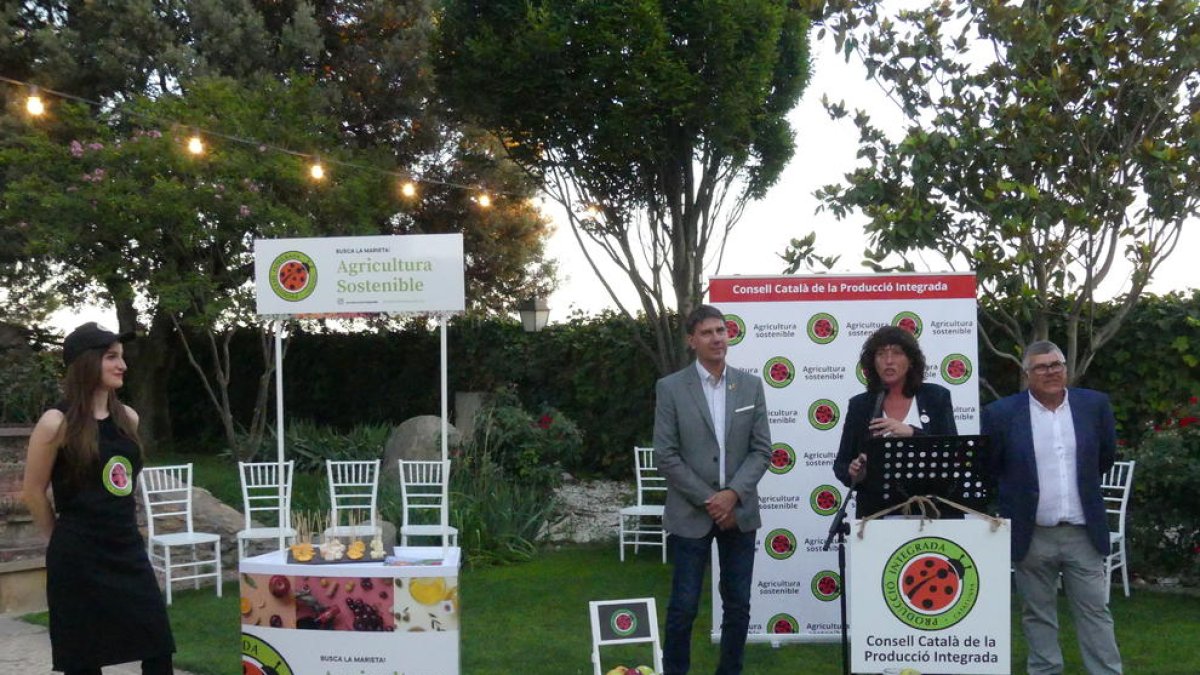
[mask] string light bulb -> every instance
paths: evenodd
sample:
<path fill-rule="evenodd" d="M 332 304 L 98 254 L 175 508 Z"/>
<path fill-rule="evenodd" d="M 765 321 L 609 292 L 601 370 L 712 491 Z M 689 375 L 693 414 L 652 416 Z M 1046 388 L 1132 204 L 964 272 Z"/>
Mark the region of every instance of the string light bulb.
<path fill-rule="evenodd" d="M 29 115 L 36 117 L 43 115 L 45 112 L 45 105 L 37 86 L 31 86 L 29 95 L 26 100 L 25 107 Z"/>
<path fill-rule="evenodd" d="M 193 132 L 187 142 L 187 148 L 190 153 L 194 155 L 204 154 L 205 148 L 202 138 L 198 134 Z"/>
<path fill-rule="evenodd" d="M 477 202 L 481 208 L 489 208 L 492 204 L 492 200 L 489 194 L 485 192 L 481 192 L 477 199 Z"/>
<path fill-rule="evenodd" d="M 401 186 L 400 191 L 402 195 L 407 198 L 411 198 L 415 197 L 417 192 L 415 184 L 411 181 L 405 181 Z"/>
<path fill-rule="evenodd" d="M 315 158 L 309 170 L 310 176 L 315 180 L 323 180 L 325 177 L 325 170 L 319 158 Z"/>

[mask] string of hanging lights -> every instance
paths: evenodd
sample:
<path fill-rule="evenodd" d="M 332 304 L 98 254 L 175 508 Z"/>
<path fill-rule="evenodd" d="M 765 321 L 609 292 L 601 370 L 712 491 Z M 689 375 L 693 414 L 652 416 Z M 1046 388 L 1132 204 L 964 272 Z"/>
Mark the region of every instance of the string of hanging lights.
<path fill-rule="evenodd" d="M 188 153 L 199 156 L 207 152 L 206 138 L 213 138 L 267 149 L 297 157 L 308 162 L 308 176 L 315 181 L 324 181 L 328 176 L 327 164 L 390 175 L 397 179 L 399 195 L 411 201 L 419 196 L 419 183 L 443 186 L 472 192 L 471 200 L 480 208 L 487 209 L 493 205 L 493 196 L 484 188 L 425 178 L 417 179 L 410 174 L 397 172 L 340 160 L 323 159 L 319 154 L 306 153 L 264 143 L 255 139 L 239 137 L 208 129 L 189 127 L 186 135 L 185 148 Z M 26 91 L 24 110 L 29 117 L 36 119 L 46 116 L 49 112 L 47 96 L 78 102 L 96 108 L 103 107 L 100 102 L 38 86 L 30 83 L 0 75 L 0 81 Z M 156 124 L 162 124 L 162 120 L 150 120 Z"/>

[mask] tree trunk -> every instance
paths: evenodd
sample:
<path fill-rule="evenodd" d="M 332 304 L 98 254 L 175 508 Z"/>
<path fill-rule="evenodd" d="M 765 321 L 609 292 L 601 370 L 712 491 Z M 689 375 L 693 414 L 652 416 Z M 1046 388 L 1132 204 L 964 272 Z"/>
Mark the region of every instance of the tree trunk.
<path fill-rule="evenodd" d="M 171 340 L 172 325 L 168 318 L 156 313 L 152 320 L 148 331 L 139 334 L 137 339 L 126 345 L 128 363 L 126 399 L 139 414 L 139 433 L 145 449 L 151 450 L 173 440 L 169 401 L 169 378 L 174 362 Z M 131 301 L 116 301 L 120 333 L 137 329 L 136 312 Z"/>

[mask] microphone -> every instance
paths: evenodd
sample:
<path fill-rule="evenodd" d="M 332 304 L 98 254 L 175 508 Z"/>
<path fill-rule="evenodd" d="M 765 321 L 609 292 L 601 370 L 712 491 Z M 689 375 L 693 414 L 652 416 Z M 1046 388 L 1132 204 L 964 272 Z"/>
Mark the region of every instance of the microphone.
<path fill-rule="evenodd" d="M 884 403 L 886 397 L 887 391 L 886 387 L 880 387 L 875 397 L 871 415 L 868 421 L 876 419 L 882 416 Z"/>

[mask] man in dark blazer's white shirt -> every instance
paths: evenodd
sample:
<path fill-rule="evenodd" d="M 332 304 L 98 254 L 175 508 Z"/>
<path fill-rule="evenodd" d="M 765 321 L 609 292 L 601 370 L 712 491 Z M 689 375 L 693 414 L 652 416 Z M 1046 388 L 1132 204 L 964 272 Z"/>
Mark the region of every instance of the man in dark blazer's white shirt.
<path fill-rule="evenodd" d="M 713 540 L 717 541 L 720 566 L 720 589 L 723 612 L 718 675 L 741 673 L 748 624 L 756 531 L 760 526 L 757 486 L 770 461 L 771 444 L 763 386 L 759 378 L 726 366 L 727 336 L 723 314 L 713 306 L 701 305 L 688 316 L 686 324 L 688 345 L 696 353 L 696 362 L 657 382 L 654 445 L 657 465 L 668 485 L 664 519 L 673 566 L 672 589 L 667 611 L 664 651 L 664 675 L 686 674 L 690 666 L 690 638 Z"/>
<path fill-rule="evenodd" d="M 1105 556 L 1109 553 L 1109 534 L 1100 482 L 1115 460 L 1115 422 L 1107 395 L 1092 390 L 1067 388 L 1065 360 L 1060 349 L 1049 341 L 1032 342 L 1025 350 L 1023 366 L 1028 378 L 1028 390 L 995 402 L 983 409 L 982 432 L 990 437 L 990 467 L 998 483 L 1001 515 L 1011 519 L 1014 580 L 1022 601 L 1022 626 L 1028 646 L 1027 672 L 1031 675 L 1059 675 L 1065 670 L 1058 638 L 1057 589 L 1060 575 L 1075 620 L 1077 637 L 1086 670 L 1092 675 L 1122 673 L 1122 665 L 1106 600 Z"/>

